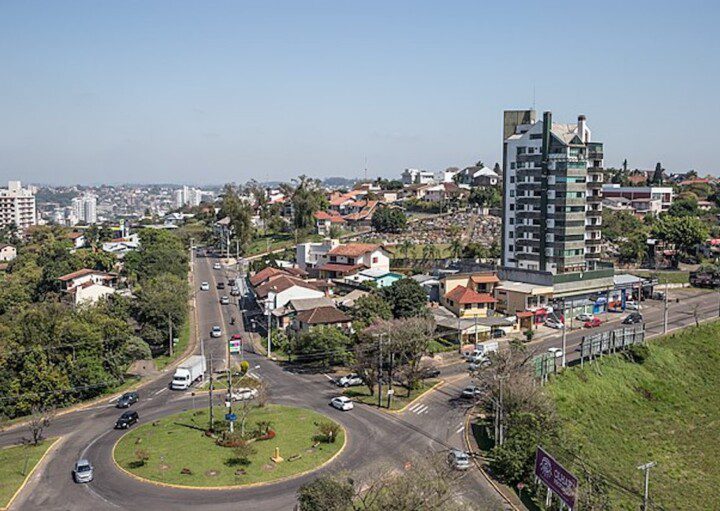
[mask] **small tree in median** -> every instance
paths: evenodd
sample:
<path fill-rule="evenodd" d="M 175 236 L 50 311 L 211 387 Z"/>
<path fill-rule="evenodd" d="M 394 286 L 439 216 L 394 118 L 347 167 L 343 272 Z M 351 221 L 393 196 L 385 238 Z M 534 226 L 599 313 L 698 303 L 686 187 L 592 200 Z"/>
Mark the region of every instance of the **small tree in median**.
<path fill-rule="evenodd" d="M 25 440 L 36 447 L 44 438 L 43 434 L 45 429 L 49 426 L 54 416 L 54 409 L 46 409 L 38 407 L 33 407 L 32 415 L 27 424 L 27 429 L 30 434 L 30 438 Z"/>

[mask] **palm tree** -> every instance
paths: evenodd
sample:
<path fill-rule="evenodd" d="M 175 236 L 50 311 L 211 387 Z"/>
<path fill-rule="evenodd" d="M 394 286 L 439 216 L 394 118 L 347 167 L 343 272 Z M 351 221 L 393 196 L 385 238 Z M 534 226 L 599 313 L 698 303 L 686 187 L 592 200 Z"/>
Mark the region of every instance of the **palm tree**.
<path fill-rule="evenodd" d="M 406 239 L 400 243 L 399 247 L 403 254 L 405 259 L 409 259 L 409 254 L 412 249 L 413 245 L 413 243 L 408 239 Z"/>
<path fill-rule="evenodd" d="M 453 258 L 459 259 L 462 255 L 464 248 L 463 243 L 459 237 L 452 240 L 450 247 L 450 251 Z"/>
<path fill-rule="evenodd" d="M 423 246 L 422 254 L 423 260 L 427 261 L 430 260 L 436 259 L 438 254 L 438 248 L 433 244 L 427 244 Z"/>

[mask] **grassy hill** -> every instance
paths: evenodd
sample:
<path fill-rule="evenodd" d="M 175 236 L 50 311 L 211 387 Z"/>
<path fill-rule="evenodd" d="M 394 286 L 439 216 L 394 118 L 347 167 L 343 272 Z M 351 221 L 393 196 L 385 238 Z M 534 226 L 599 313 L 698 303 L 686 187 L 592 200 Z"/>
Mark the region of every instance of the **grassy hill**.
<path fill-rule="evenodd" d="M 642 463 L 655 460 L 659 465 L 651 471 L 650 488 L 657 509 L 690 510 L 719 508 L 720 466 L 720 322 L 689 329 L 650 343 L 650 357 L 642 364 L 631 363 L 621 356 L 608 356 L 599 363 L 568 371 L 554 380 L 549 389 L 554 398 L 568 434 L 583 459 L 593 470 L 618 483 L 612 485 L 612 509 L 639 509 L 637 497 L 617 487 L 622 485 L 640 493 L 642 488 L 642 472 L 635 468 Z M 562 460 L 571 465 L 578 466 L 570 460 Z"/>

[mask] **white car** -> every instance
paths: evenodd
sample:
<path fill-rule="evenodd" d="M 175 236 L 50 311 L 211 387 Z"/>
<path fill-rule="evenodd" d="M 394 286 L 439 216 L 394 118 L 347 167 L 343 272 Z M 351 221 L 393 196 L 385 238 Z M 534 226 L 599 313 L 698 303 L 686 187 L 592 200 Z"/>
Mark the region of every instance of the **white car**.
<path fill-rule="evenodd" d="M 560 358 L 563 356 L 563 352 L 561 348 L 557 347 L 552 347 L 548 349 L 548 353 L 552 354 L 555 358 Z"/>
<path fill-rule="evenodd" d="M 258 396 L 258 390 L 254 388 L 240 388 L 233 391 L 231 395 L 231 401 L 243 401 L 253 399 Z"/>
<path fill-rule="evenodd" d="M 589 313 L 581 313 L 577 315 L 575 319 L 579 321 L 585 323 L 583 322 L 591 321 L 594 319 L 594 315 Z"/>
<path fill-rule="evenodd" d="M 337 385 L 346 388 L 352 386 L 356 386 L 363 385 L 363 381 L 361 377 L 355 373 L 351 373 L 347 375 L 342 377 L 337 380 Z"/>
<path fill-rule="evenodd" d="M 213 338 L 217 338 L 221 337 L 222 333 L 220 326 L 213 326 L 211 330 L 211 337 Z"/>
<path fill-rule="evenodd" d="M 332 399 L 330 405 L 339 410 L 343 411 L 347 411 L 352 410 L 354 406 L 352 401 L 348 397 L 344 396 L 340 396 Z"/>
<path fill-rule="evenodd" d="M 208 282 L 202 282 L 200 288 L 203 291 L 209 291 L 210 287 Z"/>
<path fill-rule="evenodd" d="M 223 305 L 229 305 L 230 301 L 229 302 L 229 297 L 225 296 L 222 296 L 220 299 L 220 304 Z"/>
<path fill-rule="evenodd" d="M 471 386 L 466 387 L 462 390 L 461 395 L 464 398 L 472 398 L 479 397 L 482 393 L 481 389 L 474 385 L 469 385 Z"/>
<path fill-rule="evenodd" d="M 215 264 L 214 262 L 213 269 L 218 270 L 222 269 L 221 268 L 221 264 L 218 262 L 216 262 Z"/>
<path fill-rule="evenodd" d="M 639 304 L 636 302 L 631 300 L 627 300 L 625 303 L 625 309 L 628 310 L 639 310 Z"/>
<path fill-rule="evenodd" d="M 564 324 L 558 320 L 550 318 L 549 318 L 545 321 L 544 325 L 551 328 L 556 329 L 562 329 L 564 328 Z"/>
<path fill-rule="evenodd" d="M 448 461 L 451 467 L 456 470 L 466 470 L 471 467 L 470 463 L 470 459 L 469 455 L 465 452 L 457 449 L 452 449 L 448 456 Z"/>

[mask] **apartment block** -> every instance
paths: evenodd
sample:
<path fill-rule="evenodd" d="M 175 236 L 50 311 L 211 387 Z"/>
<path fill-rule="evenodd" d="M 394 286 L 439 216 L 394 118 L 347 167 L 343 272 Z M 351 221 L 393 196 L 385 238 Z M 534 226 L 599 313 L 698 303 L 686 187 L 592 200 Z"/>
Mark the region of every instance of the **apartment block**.
<path fill-rule="evenodd" d="M 88 225 L 97 223 L 97 197 L 91 194 L 87 194 L 72 199 L 72 207 L 74 215 L 77 221 Z"/>
<path fill-rule="evenodd" d="M 535 110 L 517 110 L 504 112 L 503 169 L 504 195 L 502 263 L 505 267 L 548 272 L 555 274 L 581 272 L 587 270 L 590 262 L 600 258 L 603 167 L 603 143 L 591 141 L 591 133 L 584 115 L 579 116 L 576 123 L 569 124 L 553 123 L 551 112 L 544 112 L 542 120 L 536 120 Z"/>
<path fill-rule="evenodd" d="M 37 223 L 36 205 L 34 193 L 31 188 L 23 188 L 20 181 L 8 181 L 8 188 L 0 188 L 0 228 L 12 225 L 16 226 L 19 231 L 23 231 L 29 227 Z"/>

